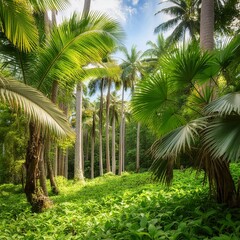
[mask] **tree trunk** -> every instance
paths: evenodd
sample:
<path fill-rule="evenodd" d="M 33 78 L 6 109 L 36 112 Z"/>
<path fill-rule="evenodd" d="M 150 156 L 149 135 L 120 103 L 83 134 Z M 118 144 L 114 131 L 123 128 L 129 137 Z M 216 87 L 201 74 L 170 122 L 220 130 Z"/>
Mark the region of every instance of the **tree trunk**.
<path fill-rule="evenodd" d="M 124 139 L 123 132 L 124 116 L 124 86 L 122 86 L 122 96 L 121 113 L 121 121 L 120 126 L 119 143 L 119 165 L 118 174 L 120 175 L 122 174 L 123 158 L 123 143 Z"/>
<path fill-rule="evenodd" d="M 54 176 L 51 160 L 49 156 L 50 148 L 50 142 L 48 137 L 45 143 L 45 148 L 44 146 L 45 152 L 44 150 L 45 154 L 44 153 L 45 157 L 44 157 L 47 164 L 48 174 L 48 175 L 50 182 L 52 192 L 57 195 L 58 193 L 59 195 L 59 190 L 55 181 Z"/>
<path fill-rule="evenodd" d="M 58 176 L 58 170 L 57 172 L 58 166 L 58 150 L 57 146 L 54 146 L 54 152 L 55 150 L 54 155 L 54 157 L 53 162 L 54 160 L 53 169 L 54 177 Z"/>
<path fill-rule="evenodd" d="M 200 27 L 200 45 L 202 49 L 207 50 L 212 50 L 214 47 L 214 0 L 202 0 L 201 12 Z"/>
<path fill-rule="evenodd" d="M 104 83 L 104 79 L 102 79 L 101 82 L 101 94 L 100 101 L 99 118 L 99 166 L 100 176 L 104 175 L 103 174 L 103 158 L 102 154 L 103 156 L 102 150 L 103 152 L 102 141 L 102 123 L 103 107 L 103 95 Z"/>
<path fill-rule="evenodd" d="M 74 179 L 84 181 L 84 175 L 82 167 L 83 166 L 82 151 L 82 93 L 83 95 L 82 83 L 79 83 L 77 86 L 76 101 L 76 133 L 75 152 L 74 172 Z"/>
<path fill-rule="evenodd" d="M 91 177 L 93 180 L 94 176 L 94 158 L 95 142 L 95 120 L 96 116 L 95 115 L 95 111 L 93 114 L 93 115 L 92 131 L 91 132 Z"/>
<path fill-rule="evenodd" d="M 46 182 L 45 168 L 44 159 L 44 148 L 42 148 L 40 155 L 40 157 L 38 165 L 39 171 L 40 185 L 42 189 L 45 196 L 48 196 L 48 192 Z"/>
<path fill-rule="evenodd" d="M 110 107 L 110 95 L 111 81 L 112 80 L 108 79 L 108 88 L 106 104 L 106 166 L 107 172 L 110 172 L 111 171 L 110 160 L 110 151 L 109 134 L 109 123 Z"/>
<path fill-rule="evenodd" d="M 48 207 L 50 202 L 48 198 L 47 197 L 43 195 L 41 187 L 37 187 L 37 179 L 39 178 L 39 174 L 38 165 L 40 159 L 40 155 L 43 147 L 43 143 L 41 134 L 38 127 L 31 122 L 30 121 L 29 127 L 29 131 L 30 137 L 28 143 L 27 151 L 26 156 L 26 161 L 25 165 L 26 169 L 26 178 L 25 191 L 28 202 L 32 205 L 32 211 L 35 212 L 41 212 L 46 208 Z"/>
<path fill-rule="evenodd" d="M 122 170 L 124 173 L 125 169 L 125 164 L 126 166 L 125 159 L 125 154 L 126 150 L 125 137 L 126 121 L 125 115 L 124 113 L 123 120 L 123 124 L 122 137 L 123 135 L 122 140 Z"/>
<path fill-rule="evenodd" d="M 116 160 L 115 145 L 115 126 L 116 120 L 114 116 L 113 115 L 112 128 L 112 170 L 113 174 L 116 174 Z"/>
<path fill-rule="evenodd" d="M 68 178 L 68 154 L 69 152 L 67 147 L 65 155 L 64 168 L 64 176 L 67 180 Z"/>
<path fill-rule="evenodd" d="M 85 14 L 85 16 L 89 13 L 90 9 L 91 0 L 85 0 L 84 3 L 83 14 Z"/>
<path fill-rule="evenodd" d="M 136 172 L 138 173 L 140 169 L 140 126 L 141 126 L 139 122 L 138 121 L 137 128 L 137 141 L 136 156 Z"/>

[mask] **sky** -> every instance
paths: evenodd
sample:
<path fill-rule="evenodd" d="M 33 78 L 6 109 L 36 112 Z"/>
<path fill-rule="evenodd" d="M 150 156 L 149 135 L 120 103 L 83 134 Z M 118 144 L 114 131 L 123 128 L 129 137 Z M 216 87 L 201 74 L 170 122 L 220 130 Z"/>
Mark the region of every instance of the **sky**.
<path fill-rule="evenodd" d="M 155 15 L 156 12 L 160 10 L 161 5 L 159 5 L 160 0 L 91 0 L 91 10 L 96 11 L 100 11 L 106 13 L 111 17 L 119 21 L 123 28 L 125 32 L 125 38 L 123 43 L 129 50 L 132 45 L 136 45 L 137 49 L 143 51 L 147 49 L 146 42 L 150 40 L 155 42 L 157 36 L 154 33 L 154 28 L 160 24 L 160 23 L 169 19 L 168 16 L 160 14 Z M 71 6 L 64 11 L 58 15 L 58 19 L 63 18 L 70 16 L 74 11 L 81 12 L 83 8 L 84 0 L 71 0 Z M 121 58 L 121 56 L 118 57 Z"/>

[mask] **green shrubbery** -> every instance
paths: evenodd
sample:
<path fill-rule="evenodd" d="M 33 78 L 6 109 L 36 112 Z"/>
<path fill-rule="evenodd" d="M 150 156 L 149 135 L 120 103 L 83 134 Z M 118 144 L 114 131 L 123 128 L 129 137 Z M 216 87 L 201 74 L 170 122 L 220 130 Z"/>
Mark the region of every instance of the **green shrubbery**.
<path fill-rule="evenodd" d="M 5 185 L 0 186 L 0 239 L 81 239 L 85 240 L 108 239 L 145 239 L 212 239 L 218 240 L 231 239 L 240 239 L 240 209 L 229 209 L 210 200 L 208 193 L 208 186 L 203 186 L 202 181 L 204 177 L 200 174 L 196 179 L 196 173 L 189 170 L 182 171 L 176 170 L 173 184 L 168 188 L 152 181 L 149 173 L 137 174 L 125 174 L 121 177 L 108 174 L 89 181 L 83 186 L 63 178 L 58 178 L 58 184 L 61 191 L 60 195 L 51 197 L 54 203 L 54 207 L 41 214 L 32 214 L 21 190 L 21 186 Z M 234 172 L 239 172 L 239 167 L 233 164 L 232 168 Z"/>

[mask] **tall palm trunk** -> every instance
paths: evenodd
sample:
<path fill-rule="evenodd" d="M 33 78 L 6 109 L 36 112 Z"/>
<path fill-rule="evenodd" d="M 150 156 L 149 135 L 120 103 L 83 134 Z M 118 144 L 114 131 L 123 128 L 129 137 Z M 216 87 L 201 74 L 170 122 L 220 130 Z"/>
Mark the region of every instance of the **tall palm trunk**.
<path fill-rule="evenodd" d="M 65 155 L 64 168 L 64 176 L 67 180 L 68 178 L 68 154 L 69 152 L 67 147 Z"/>
<path fill-rule="evenodd" d="M 74 171 L 74 179 L 84 181 L 84 174 L 82 166 L 83 166 L 82 143 L 82 93 L 83 95 L 82 83 L 79 83 L 77 86 L 76 99 L 76 133 L 75 152 Z"/>
<path fill-rule="evenodd" d="M 122 95 L 121 112 L 121 116 L 120 129 L 119 146 L 119 165 L 118 174 L 121 175 L 122 173 L 123 161 L 123 157 L 124 153 L 123 151 L 124 145 L 123 147 L 124 143 L 123 145 L 124 139 L 124 134 L 123 136 L 124 132 L 123 133 L 124 125 L 123 127 L 124 123 L 124 86 L 122 86 Z"/>
<path fill-rule="evenodd" d="M 116 160 L 115 145 L 115 127 L 116 121 L 115 116 L 113 116 L 112 125 L 112 170 L 113 174 L 116 174 Z"/>
<path fill-rule="evenodd" d="M 212 50 L 214 47 L 214 0 L 202 0 L 201 12 L 200 27 L 200 45 L 202 49 L 207 50 Z"/>
<path fill-rule="evenodd" d="M 106 109 L 106 166 L 107 172 L 110 172 L 111 171 L 110 160 L 110 151 L 109 134 L 109 123 L 110 107 L 110 95 L 111 81 L 112 80 L 108 79 L 108 90 L 107 94 Z"/>
<path fill-rule="evenodd" d="M 140 168 L 140 126 L 141 126 L 139 122 L 137 125 L 137 141 L 136 156 L 136 172 L 139 172 Z"/>
<path fill-rule="evenodd" d="M 104 79 L 102 79 L 101 82 L 101 94 L 100 101 L 99 118 L 99 166 L 100 176 L 104 175 L 103 174 L 103 154 L 102 150 L 103 152 L 102 139 L 102 124 L 103 118 L 102 120 L 103 110 L 103 95 L 104 83 Z"/>
<path fill-rule="evenodd" d="M 91 177 L 93 180 L 94 176 L 94 158 L 95 142 L 95 120 L 96 116 L 94 111 L 93 116 L 92 128 L 91 135 Z"/>

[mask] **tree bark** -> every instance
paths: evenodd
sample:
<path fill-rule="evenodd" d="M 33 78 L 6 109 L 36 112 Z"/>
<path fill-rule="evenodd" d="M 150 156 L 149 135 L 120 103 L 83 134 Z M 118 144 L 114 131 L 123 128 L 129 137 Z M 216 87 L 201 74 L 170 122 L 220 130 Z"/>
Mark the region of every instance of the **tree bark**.
<path fill-rule="evenodd" d="M 26 176 L 25 193 L 28 201 L 32 206 L 32 211 L 35 212 L 41 212 L 46 208 L 47 208 L 50 201 L 49 200 L 43 193 L 41 188 L 37 186 L 37 180 L 39 177 L 39 173 L 38 164 L 40 159 L 40 155 L 43 147 L 43 139 L 40 132 L 38 127 L 30 121 L 29 128 L 29 132 L 30 136 L 29 138 L 26 156 L 26 160 L 25 164 L 26 170 Z"/>
<path fill-rule="evenodd" d="M 214 47 L 214 0 L 202 0 L 201 12 L 200 27 L 200 45 L 203 50 L 212 50 Z"/>
<path fill-rule="evenodd" d="M 116 174 L 116 160 L 115 145 L 115 128 L 116 120 L 114 116 L 113 115 L 112 128 L 112 170 L 113 174 Z"/>
<path fill-rule="evenodd" d="M 95 113 L 93 113 L 93 121 L 92 125 L 91 140 L 91 179 L 95 178 L 94 177 L 94 158 L 95 142 Z"/>
<path fill-rule="evenodd" d="M 40 184 L 41 187 L 45 196 L 48 196 L 48 192 L 46 182 L 45 166 L 44 161 L 44 148 L 42 148 L 40 155 L 40 159 L 38 165 L 39 170 Z"/>
<path fill-rule="evenodd" d="M 111 81 L 112 80 L 108 79 L 108 88 L 106 104 L 106 166 L 107 172 L 110 172 L 111 171 L 110 160 L 110 151 L 109 134 L 109 123 L 110 107 L 110 93 L 111 85 Z"/>
<path fill-rule="evenodd" d="M 68 154 L 69 152 L 67 147 L 65 155 L 64 168 L 64 176 L 67 180 L 68 178 Z"/>
<path fill-rule="evenodd" d="M 103 174 L 103 157 L 102 150 L 103 152 L 102 141 L 102 123 L 103 107 L 103 95 L 104 83 L 104 79 L 102 79 L 101 82 L 101 92 L 100 101 L 99 118 L 99 166 L 100 176 L 104 175 Z"/>
<path fill-rule="evenodd" d="M 50 148 L 50 141 L 48 137 L 47 140 L 46 139 L 44 150 L 45 148 L 45 157 L 44 157 L 47 164 L 48 174 L 48 175 L 50 182 L 52 192 L 57 195 L 58 193 L 59 195 L 59 190 L 56 183 L 54 178 L 54 174 L 52 166 L 51 160 L 49 156 Z"/>
<path fill-rule="evenodd" d="M 90 10 L 91 0 L 85 0 L 84 3 L 83 14 L 86 16 L 89 12 Z"/>
<path fill-rule="evenodd" d="M 83 95 L 82 83 L 79 83 L 77 86 L 76 101 L 76 133 L 75 152 L 74 172 L 74 179 L 84 181 L 84 174 L 82 166 L 83 166 L 82 151 L 82 93 Z"/>
<path fill-rule="evenodd" d="M 136 172 L 138 173 L 140 169 L 140 126 L 141 126 L 139 122 L 138 121 L 137 128 L 137 141 L 136 156 Z"/>
<path fill-rule="evenodd" d="M 124 116 L 124 86 L 122 86 L 122 96 L 121 113 L 121 119 L 120 126 L 119 143 L 119 164 L 118 175 L 121 175 L 122 174 L 123 160 L 123 144 L 124 138 L 123 134 Z"/>

